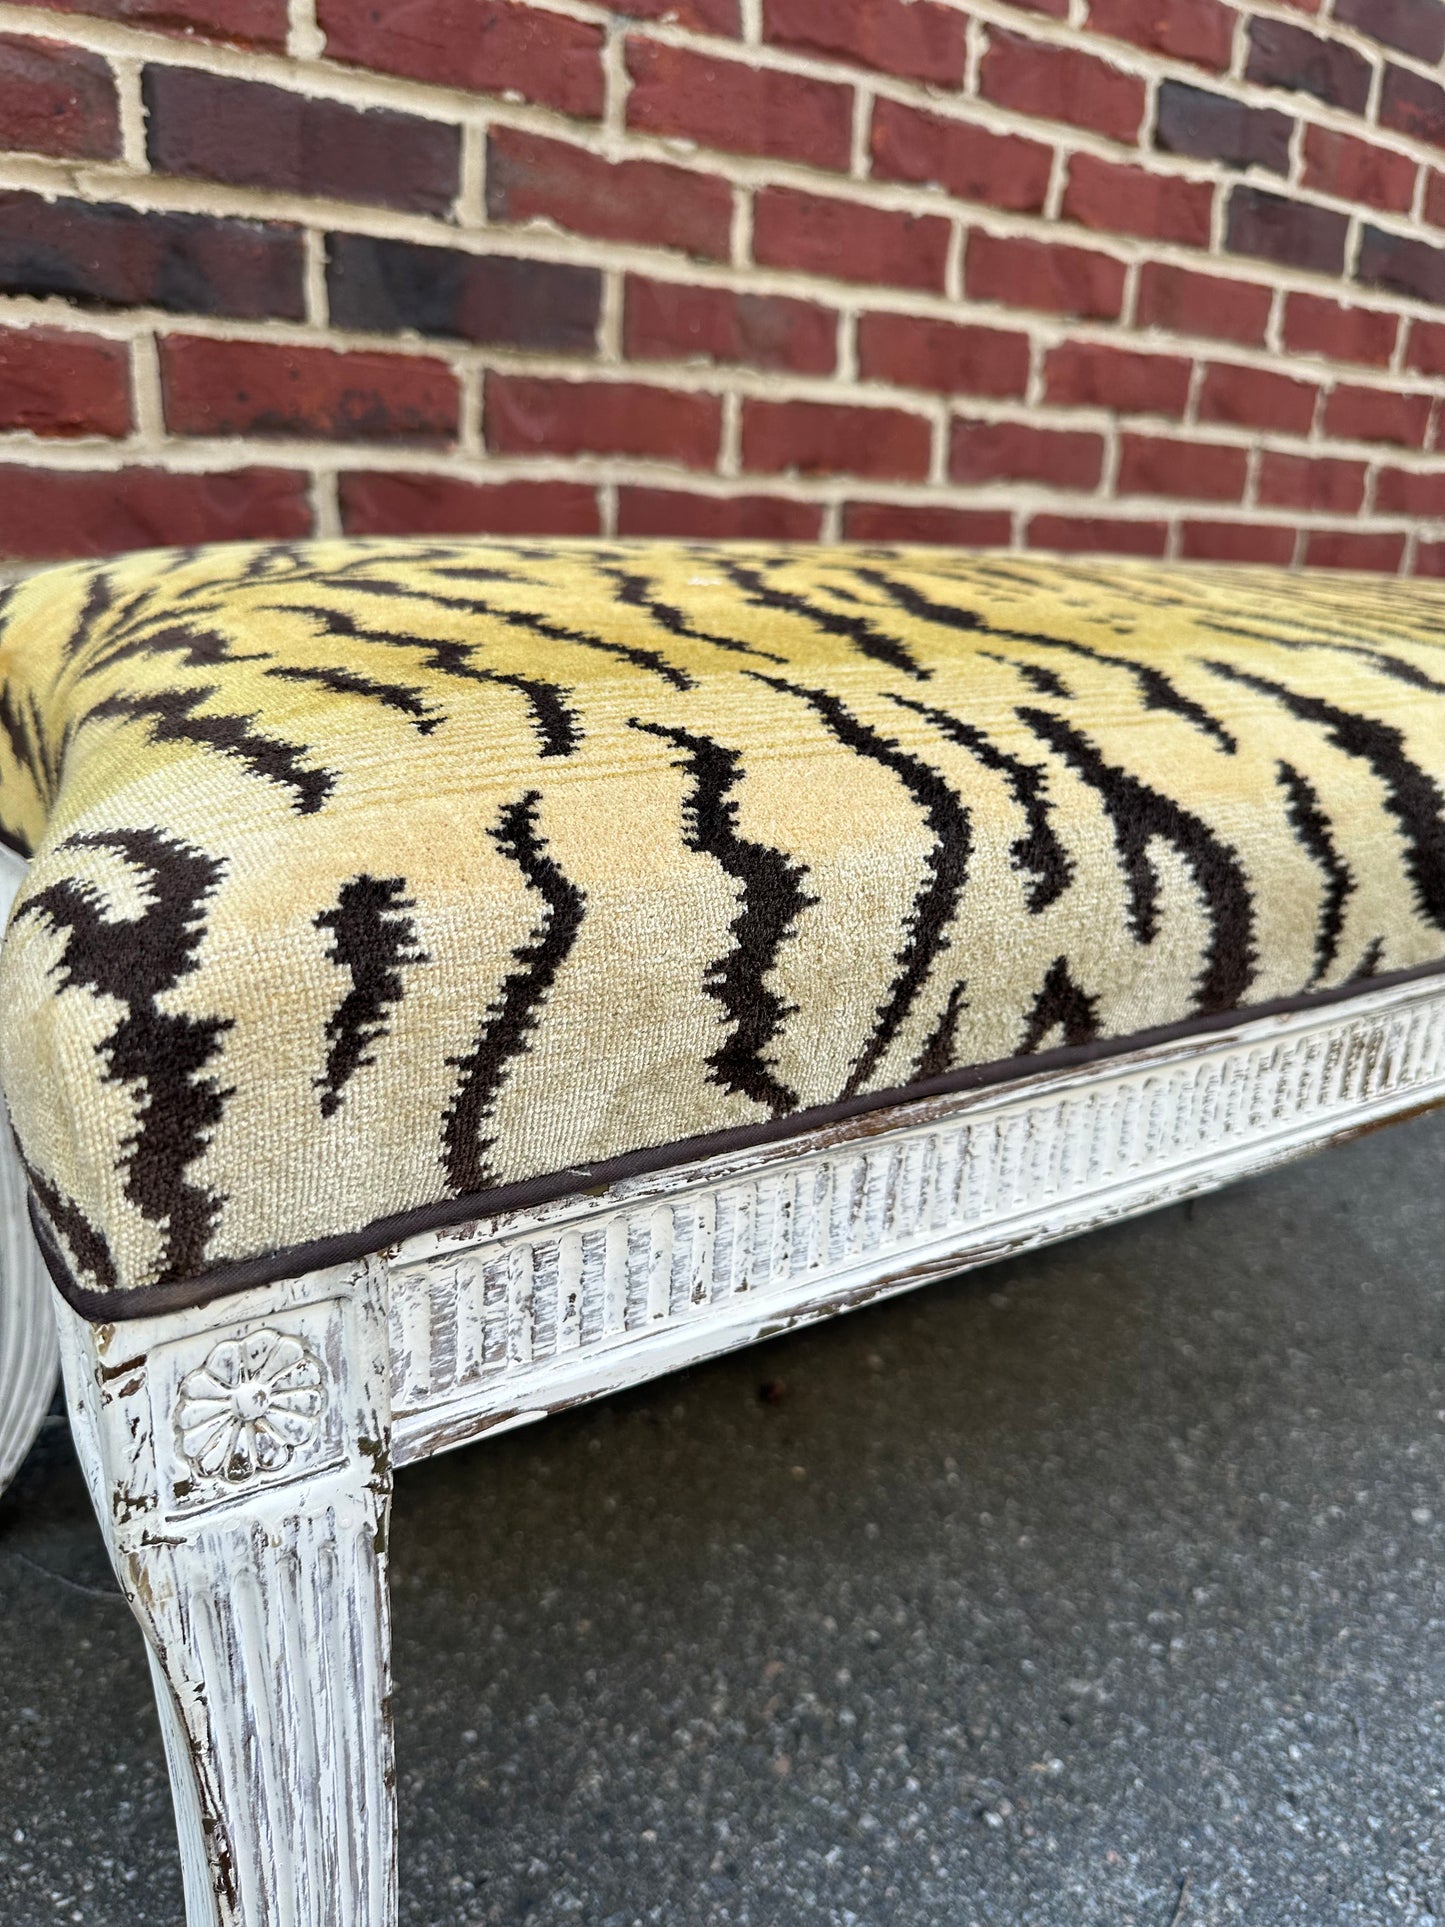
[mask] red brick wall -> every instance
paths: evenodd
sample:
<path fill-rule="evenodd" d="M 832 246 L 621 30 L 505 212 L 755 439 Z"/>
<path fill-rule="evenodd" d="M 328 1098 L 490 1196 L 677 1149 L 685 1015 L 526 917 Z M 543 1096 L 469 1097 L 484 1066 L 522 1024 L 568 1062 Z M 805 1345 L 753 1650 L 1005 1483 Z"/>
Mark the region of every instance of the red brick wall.
<path fill-rule="evenodd" d="M 0 558 L 93 554 L 148 542 L 307 532 L 439 530 L 918 539 L 1445 573 L 1445 0 L 631 0 L 627 12 L 574 0 L 46 0 L 0 13 Z"/>

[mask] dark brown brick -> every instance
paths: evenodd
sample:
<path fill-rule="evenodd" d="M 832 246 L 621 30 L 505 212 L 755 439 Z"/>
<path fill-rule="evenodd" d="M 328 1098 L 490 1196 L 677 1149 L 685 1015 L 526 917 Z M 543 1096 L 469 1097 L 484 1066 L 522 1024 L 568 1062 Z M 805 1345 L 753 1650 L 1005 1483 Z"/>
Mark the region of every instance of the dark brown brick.
<path fill-rule="evenodd" d="M 1356 277 L 1363 285 L 1380 288 L 1433 304 L 1445 305 L 1445 248 L 1366 226 L 1360 251 Z"/>
<path fill-rule="evenodd" d="M 749 398 L 743 402 L 742 457 L 744 469 L 753 472 L 839 473 L 902 481 L 923 480 L 929 467 L 931 425 L 923 418 L 898 409 L 795 401 L 776 402 Z"/>
<path fill-rule="evenodd" d="M 304 315 L 304 259 L 300 231 L 288 225 L 139 209 L 63 198 L 51 201 L 34 192 L 0 192 L 0 292 L 62 297 L 79 304 L 118 307 L 152 306 L 171 311 L 254 319 L 268 317 L 300 320 Z"/>
<path fill-rule="evenodd" d="M 846 170 L 850 159 L 853 106 L 852 88 L 775 69 L 761 68 L 635 37 L 627 43 L 626 61 L 632 84 L 627 100 L 627 125 L 647 132 L 693 140 L 705 147 L 783 159 L 835 170 Z"/>
<path fill-rule="evenodd" d="M 1340 211 L 1292 200 L 1263 189 L 1237 185 L 1231 192 L 1225 245 L 1232 252 L 1319 273 L 1338 274 L 1343 272 L 1349 217 Z"/>
<path fill-rule="evenodd" d="M 1413 572 L 1416 576 L 1438 578 L 1445 575 L 1445 541 L 1419 541 L 1416 546 Z"/>
<path fill-rule="evenodd" d="M 1247 451 L 1243 448 L 1173 438 L 1125 433 L 1121 438 L 1117 491 L 1121 495 L 1141 494 L 1193 500 L 1241 501 L 1247 474 Z"/>
<path fill-rule="evenodd" d="M 1185 246 L 1208 247 L 1210 239 L 1214 184 L 1155 173 L 1144 167 L 1114 163 L 1078 152 L 1070 158 L 1068 181 L 1062 208 L 1063 218 L 1093 229 L 1171 241 Z"/>
<path fill-rule="evenodd" d="M 0 429 L 28 431 L 39 436 L 124 436 L 132 426 L 128 348 L 125 343 L 63 329 L 35 326 L 0 329 Z"/>
<path fill-rule="evenodd" d="M 942 218 L 899 213 L 785 188 L 767 188 L 757 195 L 754 212 L 754 257 L 758 264 L 895 287 L 942 292 L 950 224 Z"/>
<path fill-rule="evenodd" d="M 1140 326 L 1233 341 L 1242 345 L 1263 345 L 1272 301 L 1271 289 L 1254 284 L 1225 279 L 1162 263 L 1146 263 L 1140 274 L 1136 317 Z"/>
<path fill-rule="evenodd" d="M 267 85 L 176 67 L 147 65 L 142 74 L 149 160 L 156 171 L 243 186 L 262 187 L 440 215 L 448 212 L 459 184 L 460 130 L 441 123 L 383 109 L 364 110 Z"/>
<path fill-rule="evenodd" d="M 1344 515 L 1357 513 L 1363 503 L 1366 465 L 1359 461 L 1311 457 L 1266 451 L 1261 458 L 1258 498 L 1262 505 Z"/>
<path fill-rule="evenodd" d="M 1433 401 L 1431 395 L 1342 383 L 1337 385 L 1327 399 L 1323 423 L 1324 433 L 1333 437 L 1374 442 L 1384 442 L 1414 448 L 1424 447 Z"/>
<path fill-rule="evenodd" d="M 1278 372 L 1233 364 L 1215 363 L 1207 368 L 1199 395 L 1198 412 L 1199 421 L 1271 429 L 1298 435 L 1308 434 L 1313 420 L 1318 391 L 1314 383 L 1297 380 Z"/>
<path fill-rule="evenodd" d="M 1026 544 L 1031 549 L 1075 553 L 1097 553 L 1163 557 L 1167 543 L 1168 525 L 1163 521 L 1143 521 L 1109 517 L 1090 517 L 1040 513 L 1030 519 L 1026 533 Z"/>
<path fill-rule="evenodd" d="M 67 158 L 111 159 L 120 153 L 119 106 L 110 66 L 101 56 L 56 41 L 5 34 L 0 35 L 0 144 L 9 149 Z"/>
<path fill-rule="evenodd" d="M 1010 543 L 1012 519 L 1007 511 L 956 508 L 940 504 L 896 504 L 848 501 L 843 508 L 842 532 L 844 540 L 888 544 L 940 544 L 959 547 L 1007 547 Z"/>
<path fill-rule="evenodd" d="M 34 0 L 35 4 L 54 12 L 102 17 L 134 27 L 261 48 L 284 49 L 288 31 L 288 0 Z"/>
<path fill-rule="evenodd" d="M 1436 64 L 1445 58 L 1445 4 L 1440 0 L 1335 0 L 1334 19 L 1357 29 L 1365 35 L 1428 64 Z"/>
<path fill-rule="evenodd" d="M 727 181 L 652 160 L 609 161 L 573 145 L 511 128 L 496 128 L 488 135 L 487 195 L 488 217 L 495 222 L 551 221 L 561 228 L 603 239 L 629 241 L 674 248 L 702 258 L 725 260 L 730 252 L 733 193 Z"/>
<path fill-rule="evenodd" d="M 990 25 L 987 46 L 979 71 L 979 92 L 985 99 L 1035 118 L 1052 120 L 1091 130 L 1120 141 L 1133 142 L 1142 121 L 1146 99 L 1145 82 L 1137 75 L 1124 72 L 1094 55 L 1074 48 L 1033 40 Z"/>
<path fill-rule="evenodd" d="M 255 467 L 216 473 L 177 473 L 146 466 L 84 472 L 44 470 L 16 464 L 0 467 L 0 518 L 6 552 L 13 558 L 55 559 L 107 555 L 160 546 L 306 536 L 312 528 L 308 477 L 302 472 Z"/>
<path fill-rule="evenodd" d="M 651 457 L 691 467 L 711 467 L 716 463 L 721 433 L 721 401 L 714 395 L 678 391 L 624 382 L 574 381 L 490 372 L 484 380 L 484 427 L 487 446 L 493 453 L 574 455 L 586 453 Z"/>
<path fill-rule="evenodd" d="M 1122 306 L 1125 273 L 1123 265 L 1113 257 L 1081 248 L 1026 238 L 1004 238 L 976 230 L 968 240 L 965 274 L 968 295 L 974 299 L 999 301 L 1013 306 L 1094 319 L 1118 319 Z"/>
<path fill-rule="evenodd" d="M 1289 352 L 1321 356 L 1335 360 L 1385 366 L 1394 350 L 1399 323 L 1397 316 L 1387 311 L 1356 308 L 1323 296 L 1292 292 L 1287 299 L 1284 312 L 1284 343 Z"/>
<path fill-rule="evenodd" d="M 1372 77 L 1370 64 L 1354 49 L 1337 40 L 1327 39 L 1286 22 L 1257 16 L 1249 22 L 1249 52 L 1245 78 L 1258 84 L 1305 92 L 1326 103 L 1359 114 L 1365 107 Z"/>
<path fill-rule="evenodd" d="M 954 197 L 1019 212 L 1040 213 L 1046 200 L 1054 152 L 1047 144 L 1013 134 L 999 134 L 970 123 L 880 97 L 874 104 L 871 132 L 872 171 L 876 178 L 939 186 Z"/>
<path fill-rule="evenodd" d="M 1091 431 L 1049 429 L 1024 422 L 976 421 L 961 419 L 953 422 L 950 440 L 949 473 L 952 481 L 970 486 L 993 481 L 1040 481 L 1061 489 L 1091 489 L 1101 480 L 1104 448 L 1103 436 Z"/>
<path fill-rule="evenodd" d="M 1154 414 L 1182 417 L 1188 396 L 1192 364 L 1185 357 L 1147 354 L 1096 343 L 1066 342 L 1049 350 L 1045 362 L 1045 399 L 1051 403 L 1072 406 L 1097 406 L 1128 414 Z"/>
<path fill-rule="evenodd" d="M 1391 64 L 1387 67 L 1381 92 L 1378 118 L 1381 125 L 1439 146 L 1445 146 L 1445 87 L 1414 72 Z"/>
<path fill-rule="evenodd" d="M 599 118 L 605 99 L 602 53 L 605 37 L 602 27 L 509 0 L 407 0 L 405 5 L 358 4 L 358 0 L 317 0 L 316 12 L 331 59 L 475 93 L 513 93 L 580 118 Z"/>
<path fill-rule="evenodd" d="M 450 475 L 357 471 L 342 473 L 338 481 L 342 527 L 350 535 L 460 534 L 586 536 L 602 532 L 595 487 L 575 481 L 518 481 L 484 484 Z"/>
<path fill-rule="evenodd" d="M 1029 336 L 1019 332 L 897 314 L 864 315 L 858 323 L 858 357 L 861 377 L 948 394 L 968 394 L 998 397 L 1021 397 L 1027 384 L 1030 358 Z"/>
<path fill-rule="evenodd" d="M 332 321 L 339 326 L 367 332 L 397 333 L 410 328 L 424 335 L 496 345 L 587 354 L 594 352 L 601 297 L 601 274 L 594 268 L 490 255 L 479 256 L 443 248 L 353 234 L 329 236 L 327 278 Z"/>
<path fill-rule="evenodd" d="M 1272 108 L 1257 107 L 1171 79 L 1160 83 L 1154 141 L 1159 150 L 1200 159 L 1215 160 L 1240 169 L 1253 165 L 1284 175 L 1290 170 L 1289 144 L 1294 122 L 1289 115 Z"/>
<path fill-rule="evenodd" d="M 1410 331 L 1406 349 L 1406 365 L 1416 372 L 1432 376 L 1445 376 L 1445 323 L 1432 323 L 1415 320 L 1409 324 Z"/>
<path fill-rule="evenodd" d="M 962 83 L 967 55 L 965 15 L 931 0 L 867 0 L 866 6 L 839 5 L 837 0 L 764 0 L 764 39 L 771 43 L 845 60 L 872 70 L 947 87 L 956 87 Z"/>
<path fill-rule="evenodd" d="M 1405 533 L 1373 533 L 1361 531 L 1335 531 L 1313 530 L 1306 537 L 1305 566 L 1394 574 L 1398 572 L 1404 555 Z"/>
<path fill-rule="evenodd" d="M 1296 537 L 1295 529 L 1284 525 L 1184 520 L 1181 525 L 1180 553 L 1183 559 L 1193 561 L 1288 566 L 1292 561 Z"/>
<path fill-rule="evenodd" d="M 1148 51 L 1163 54 L 1223 73 L 1230 64 L 1236 13 L 1220 0 L 1189 0 L 1183 5 L 1162 0 L 1092 0 L 1088 25 L 1096 33 L 1127 41 Z"/>
<path fill-rule="evenodd" d="M 170 335 L 160 342 L 160 368 L 166 424 L 171 433 L 209 436 L 246 435 L 441 445 L 455 439 L 459 425 L 460 382 L 448 364 L 432 358 L 368 352 L 341 352 L 323 347 Z"/>
<path fill-rule="evenodd" d="M 618 490 L 617 533 L 624 537 L 664 537 L 713 540 L 742 539 L 789 541 L 816 541 L 822 529 L 822 506 L 765 495 L 712 496 L 667 489 L 625 486 Z"/>
<path fill-rule="evenodd" d="M 1398 212 L 1410 209 L 1419 165 L 1410 157 L 1334 130 L 1310 125 L 1305 134 L 1303 186 L 1338 198 Z"/>
<path fill-rule="evenodd" d="M 815 303 L 777 296 L 741 293 L 728 289 L 690 286 L 629 275 L 626 280 L 624 314 L 624 354 L 630 359 L 701 359 L 811 375 L 831 374 L 836 364 L 838 315 Z"/>
<path fill-rule="evenodd" d="M 1376 483 L 1375 508 L 1378 513 L 1401 515 L 1419 519 L 1438 520 L 1445 518 L 1445 470 L 1424 472 L 1385 467 L 1379 472 Z"/>
<path fill-rule="evenodd" d="M 1445 174 L 1431 168 L 1428 173 L 1424 206 L 1424 219 L 1438 227 L 1445 226 Z"/>

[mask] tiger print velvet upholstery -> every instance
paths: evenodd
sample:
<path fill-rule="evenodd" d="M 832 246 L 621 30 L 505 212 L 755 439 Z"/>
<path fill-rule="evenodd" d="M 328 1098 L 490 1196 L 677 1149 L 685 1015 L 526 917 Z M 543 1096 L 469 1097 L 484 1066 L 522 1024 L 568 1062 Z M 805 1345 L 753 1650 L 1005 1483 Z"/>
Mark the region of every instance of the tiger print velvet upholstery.
<path fill-rule="evenodd" d="M 48 571 L 12 589 L 0 610 L 0 830 L 32 861 L 0 957 L 0 1070 L 53 1271 L 74 1304 L 98 1319 L 188 1302 L 386 1243 L 407 1227 L 444 1223 L 888 1100 L 1011 1075 L 1237 1011 L 1325 997 L 1445 961 L 1445 589 L 1426 584 L 898 551 L 664 545 L 327 541 L 156 553 Z"/>

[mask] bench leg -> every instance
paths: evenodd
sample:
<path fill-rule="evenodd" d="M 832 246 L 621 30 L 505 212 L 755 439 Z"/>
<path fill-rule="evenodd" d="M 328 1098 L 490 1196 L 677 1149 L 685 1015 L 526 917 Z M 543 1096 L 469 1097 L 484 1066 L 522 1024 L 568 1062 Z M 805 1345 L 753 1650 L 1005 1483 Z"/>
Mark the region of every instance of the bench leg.
<path fill-rule="evenodd" d="M 7 1124 L 0 1114 L 0 1493 L 4 1490 L 32 1445 L 53 1396 L 57 1369 L 55 1291 L 44 1267 L 27 1218 L 25 1181 Z"/>
<path fill-rule="evenodd" d="M 181 1837 L 188 1927 L 391 1927 L 397 1917 L 386 1547 L 391 1482 L 385 1264 L 370 1261 L 243 1294 L 206 1309 L 95 1328 L 62 1311 L 61 1350 L 75 1436 L 119 1580 L 148 1641 Z"/>

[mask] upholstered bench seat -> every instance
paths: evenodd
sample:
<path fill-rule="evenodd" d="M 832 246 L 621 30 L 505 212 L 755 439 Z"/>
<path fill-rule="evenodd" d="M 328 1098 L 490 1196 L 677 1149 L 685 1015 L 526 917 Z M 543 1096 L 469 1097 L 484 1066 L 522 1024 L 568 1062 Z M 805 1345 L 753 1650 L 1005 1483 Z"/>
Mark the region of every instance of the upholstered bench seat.
<path fill-rule="evenodd" d="M 0 1485 L 48 1404 L 58 1341 L 76 1442 L 118 1577 L 149 1642 L 178 1818 L 189 1927 L 396 1927 L 387 1571 L 391 1467 L 918 1282 L 1200 1191 L 1445 1095 L 1445 590 L 1436 585 L 861 549 L 340 541 L 158 553 L 41 573 L 0 605 L 0 875 L 16 896 L 0 958 L 0 1070 L 18 1149 L 0 1140 Z"/>
<path fill-rule="evenodd" d="M 902 552 L 356 541 L 155 553 L 46 572 L 11 591 L 0 619 L 0 825 L 31 862 L 4 947 L 0 1066 L 46 1252 L 62 1290 L 91 1317 L 155 1311 L 372 1250 L 412 1231 L 961 1084 L 1422 970 L 1445 958 L 1445 592 L 1433 586 Z"/>

